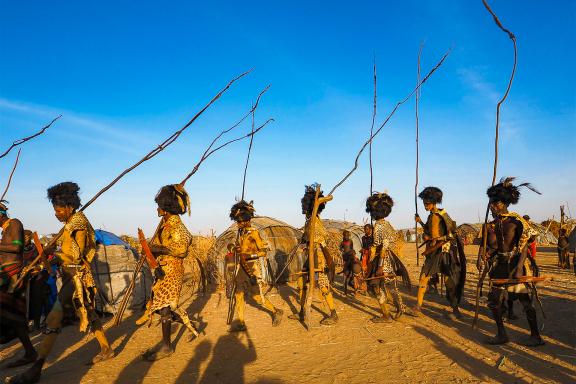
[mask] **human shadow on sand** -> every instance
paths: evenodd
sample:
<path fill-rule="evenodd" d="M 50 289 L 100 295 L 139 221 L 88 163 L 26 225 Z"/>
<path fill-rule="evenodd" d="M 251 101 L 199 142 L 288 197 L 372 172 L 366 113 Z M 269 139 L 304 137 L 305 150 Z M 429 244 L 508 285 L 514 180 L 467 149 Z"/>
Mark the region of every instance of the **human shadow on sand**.
<path fill-rule="evenodd" d="M 229 333 L 220 337 L 214 347 L 211 359 L 201 378 L 198 382 L 200 384 L 225 383 L 245 383 L 245 366 L 257 359 L 257 355 L 255 347 L 248 332 L 241 332 L 239 333 Z M 178 380 L 177 383 L 187 383 L 190 381 Z"/>

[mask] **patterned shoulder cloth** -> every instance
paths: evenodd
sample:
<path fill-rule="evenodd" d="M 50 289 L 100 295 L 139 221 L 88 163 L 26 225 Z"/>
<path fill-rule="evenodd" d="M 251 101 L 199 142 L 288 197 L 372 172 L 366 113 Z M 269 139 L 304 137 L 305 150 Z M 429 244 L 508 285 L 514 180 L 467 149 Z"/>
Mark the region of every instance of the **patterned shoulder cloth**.
<path fill-rule="evenodd" d="M 168 218 L 162 225 L 161 229 L 152 240 L 152 243 L 161 245 L 165 247 L 169 250 L 169 256 L 184 258 L 188 255 L 188 251 L 192 241 L 192 236 L 186 227 L 182 222 L 180 216 L 174 215 Z"/>
<path fill-rule="evenodd" d="M 327 236 L 327 232 L 321 219 L 318 215 L 315 222 L 314 231 L 314 242 L 324 247 L 326 246 Z M 310 228 L 311 218 L 306 220 L 304 232 L 308 239 Z"/>
<path fill-rule="evenodd" d="M 500 216 L 505 217 L 509 217 L 513 218 L 521 223 L 523 230 L 517 245 L 516 252 L 520 253 L 527 245 L 530 238 L 534 236 L 538 235 L 538 232 L 532 228 L 532 226 L 521 216 L 515 212 L 509 212 Z"/>
<path fill-rule="evenodd" d="M 59 255 L 65 262 L 80 263 L 82 259 L 86 260 L 89 264 L 91 262 L 96 252 L 95 233 L 93 228 L 86 217 L 83 212 L 75 212 L 64 226 L 64 233 L 61 240 L 59 242 L 62 248 L 61 255 Z M 83 250 L 77 242 L 75 236 L 77 232 L 85 232 L 86 238 L 86 243 Z"/>
<path fill-rule="evenodd" d="M 249 246 L 255 251 L 266 251 L 269 247 L 268 243 L 263 240 L 259 232 L 256 228 L 252 227 L 248 227 L 242 236 L 250 243 L 246 245 Z"/>
<path fill-rule="evenodd" d="M 381 219 L 376 221 L 374 225 L 373 236 L 373 246 L 377 247 L 382 246 L 382 250 L 383 252 L 387 250 L 394 252 L 396 252 L 398 239 L 398 236 L 396 231 L 388 221 L 384 219 Z"/>
<path fill-rule="evenodd" d="M 438 211 L 438 212 L 445 225 L 447 232 L 446 236 L 454 237 L 456 230 L 456 222 L 453 220 L 451 218 L 448 214 L 445 209 L 442 209 Z"/>

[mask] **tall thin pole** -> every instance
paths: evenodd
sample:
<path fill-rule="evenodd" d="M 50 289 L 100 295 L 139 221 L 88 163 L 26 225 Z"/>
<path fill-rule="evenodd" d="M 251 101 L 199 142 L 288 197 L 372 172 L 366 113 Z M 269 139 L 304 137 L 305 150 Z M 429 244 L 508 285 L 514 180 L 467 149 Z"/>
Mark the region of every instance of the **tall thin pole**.
<path fill-rule="evenodd" d="M 0 202 L 3 201 L 3 200 L 6 195 L 8 191 L 15 171 L 18 165 L 20 155 L 21 151 L 21 147 L 18 151 L 15 162 L 12 169 L 6 186 L 4 191 L 0 197 Z"/>
<path fill-rule="evenodd" d="M 247 171 L 253 142 L 254 134 L 253 136 L 254 131 L 255 121 L 255 107 L 252 112 L 252 125 L 251 130 L 252 134 L 250 138 L 250 140 L 247 157 L 246 160 L 244 173 L 243 177 L 242 192 L 241 200 L 244 200 L 245 194 L 245 188 Z"/>
<path fill-rule="evenodd" d="M 492 181 L 491 185 L 494 186 L 496 181 L 498 162 L 499 140 L 500 112 L 501 106 L 507 98 L 513 82 L 517 65 L 517 48 L 516 39 L 513 33 L 503 26 L 501 22 L 485 0 L 482 0 L 483 5 L 491 15 L 498 28 L 508 35 L 513 44 L 513 65 L 507 87 L 502 97 L 498 102 L 496 108 L 496 118 L 494 144 L 494 156 Z M 482 243 L 478 263 L 480 266 L 486 263 L 488 228 L 488 220 L 490 209 L 490 203 L 488 203 L 486 208 L 485 217 L 482 233 Z M 475 314 L 472 324 L 472 328 L 476 327 L 478 321 L 479 303 L 480 292 L 487 273 L 487 266 L 481 270 L 476 292 Z"/>
<path fill-rule="evenodd" d="M 418 214 L 418 195 L 419 173 L 419 105 L 420 89 L 418 89 L 415 94 L 415 114 L 416 136 L 416 156 L 415 179 L 414 196 L 415 210 L 417 216 Z M 415 221 L 415 239 L 417 262 L 417 266 L 419 266 L 420 253 L 419 249 L 418 228 L 418 222 Z M 419 50 L 417 60 L 417 84 L 419 84 L 421 75 L 420 68 L 421 55 L 424 45 L 422 41 Z"/>
<path fill-rule="evenodd" d="M 373 96 L 373 111 L 371 128 L 370 133 L 370 137 L 373 138 L 373 132 L 375 123 L 377 108 L 377 75 L 375 55 L 374 53 L 373 70 L 374 93 Z M 372 138 L 369 144 L 369 155 L 370 177 L 370 186 L 369 197 L 373 192 L 373 171 L 372 148 Z"/>

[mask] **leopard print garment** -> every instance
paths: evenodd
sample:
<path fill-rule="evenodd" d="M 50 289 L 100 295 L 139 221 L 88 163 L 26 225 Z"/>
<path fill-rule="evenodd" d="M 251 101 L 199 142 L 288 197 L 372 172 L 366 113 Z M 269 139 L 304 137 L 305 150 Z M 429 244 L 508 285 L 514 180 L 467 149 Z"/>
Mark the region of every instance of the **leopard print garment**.
<path fill-rule="evenodd" d="M 314 261 L 315 269 L 319 269 L 323 270 L 326 266 L 326 259 L 323 252 L 322 248 L 327 246 L 328 233 L 324 226 L 323 222 L 318 215 L 314 227 L 314 243 L 316 249 L 315 253 L 315 257 Z M 308 243 L 310 228 L 310 223 L 312 219 L 308 218 L 305 224 L 304 228 L 303 241 Z"/>
<path fill-rule="evenodd" d="M 150 243 L 164 246 L 171 252 L 167 255 L 161 255 L 157 259 L 165 274 L 163 278 L 155 281 L 152 290 L 153 294 L 151 308 L 151 313 L 166 307 L 170 307 L 174 311 L 178 310 L 179 299 L 182 287 L 184 271 L 183 259 L 187 256 L 189 247 L 192 240 L 192 236 L 183 223 L 178 215 L 172 215 L 164 223 L 164 219 L 160 224 L 159 229 Z"/>
<path fill-rule="evenodd" d="M 384 274 L 394 274 L 395 272 L 392 266 L 392 261 L 391 263 L 389 252 L 393 252 L 393 250 L 397 248 L 396 244 L 397 240 L 397 233 L 388 221 L 384 219 L 379 219 L 374 224 L 373 246 L 375 249 L 375 253 L 381 249 L 382 249 L 381 254 L 380 265 Z M 388 277 L 383 279 L 387 283 L 395 281 L 395 277 L 389 278 Z"/>
<path fill-rule="evenodd" d="M 68 220 L 64 226 L 64 231 L 61 237 L 57 242 L 61 250 L 56 252 L 56 256 L 62 260 L 63 264 L 81 264 L 83 259 L 90 263 L 94 256 L 96 251 L 95 232 L 93 228 L 83 212 L 75 212 Z M 79 232 L 85 232 L 86 238 L 86 243 L 82 250 L 81 246 L 76 241 L 76 234 Z"/>

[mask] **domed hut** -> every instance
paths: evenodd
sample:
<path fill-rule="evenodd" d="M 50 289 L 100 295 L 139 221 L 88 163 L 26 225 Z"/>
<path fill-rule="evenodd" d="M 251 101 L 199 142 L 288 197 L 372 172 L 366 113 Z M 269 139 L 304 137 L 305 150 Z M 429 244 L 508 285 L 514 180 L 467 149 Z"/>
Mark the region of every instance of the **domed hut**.
<path fill-rule="evenodd" d="M 546 227 L 535 222 L 529 221 L 530 226 L 537 232 L 536 243 L 539 245 L 553 245 L 557 244 L 557 239 L 555 235 Z"/>
<path fill-rule="evenodd" d="M 358 257 L 360 256 L 360 251 L 362 247 L 362 243 L 361 239 L 364 234 L 363 225 L 358 224 L 341 220 L 323 219 L 325 227 L 329 234 L 327 244 L 328 249 L 334 259 L 337 268 L 341 268 L 343 263 L 339 247 L 343 237 L 342 235 L 344 230 L 348 230 L 351 234 L 351 241 L 352 239 L 354 249 Z M 397 230 L 397 249 L 394 251 L 400 256 L 402 256 L 402 252 L 405 242 L 405 233 L 401 230 Z"/>
<path fill-rule="evenodd" d="M 459 236 L 462 241 L 464 245 L 471 245 L 477 243 L 476 239 L 478 239 L 480 235 L 480 230 L 471 224 L 464 223 L 458 226 L 456 230 L 457 235 Z"/>
<path fill-rule="evenodd" d="M 96 310 L 108 313 L 115 313 L 117 307 L 122 300 L 127 289 L 133 277 L 140 256 L 138 250 L 122 239 L 112 233 L 98 229 L 94 232 L 97 246 L 95 255 L 91 263 L 93 277 L 98 288 L 99 294 L 96 298 Z M 127 313 L 144 307 L 149 297 L 153 280 L 150 271 L 147 267 L 141 269 L 136 279 L 134 288 L 128 302 Z"/>
<path fill-rule="evenodd" d="M 362 247 L 362 237 L 364 234 L 363 226 L 354 223 L 341 220 L 321 219 L 325 227 L 328 232 L 327 247 L 331 255 L 334 259 L 337 268 L 341 268 L 343 264 L 339 247 L 343 237 L 343 231 L 347 230 L 350 232 L 354 250 L 355 250 L 358 257 L 360 256 L 360 251 Z"/>
<path fill-rule="evenodd" d="M 302 232 L 284 222 L 270 217 L 262 216 L 258 216 L 251 219 L 251 224 L 254 228 L 258 229 L 263 240 L 267 242 L 270 248 L 267 259 L 267 264 L 264 269 L 263 278 L 265 282 L 272 283 L 275 277 L 286 265 L 290 254 L 297 251 L 298 245 L 302 236 Z M 221 288 L 225 283 L 225 257 L 228 252 L 227 248 L 228 244 L 235 244 L 237 233 L 237 226 L 235 222 L 219 236 L 216 239 L 212 247 L 208 252 L 208 260 L 215 265 L 217 271 L 216 282 Z M 301 270 L 303 263 L 302 255 L 296 254 L 292 263 L 286 269 L 279 281 L 286 282 L 290 275 Z"/>

